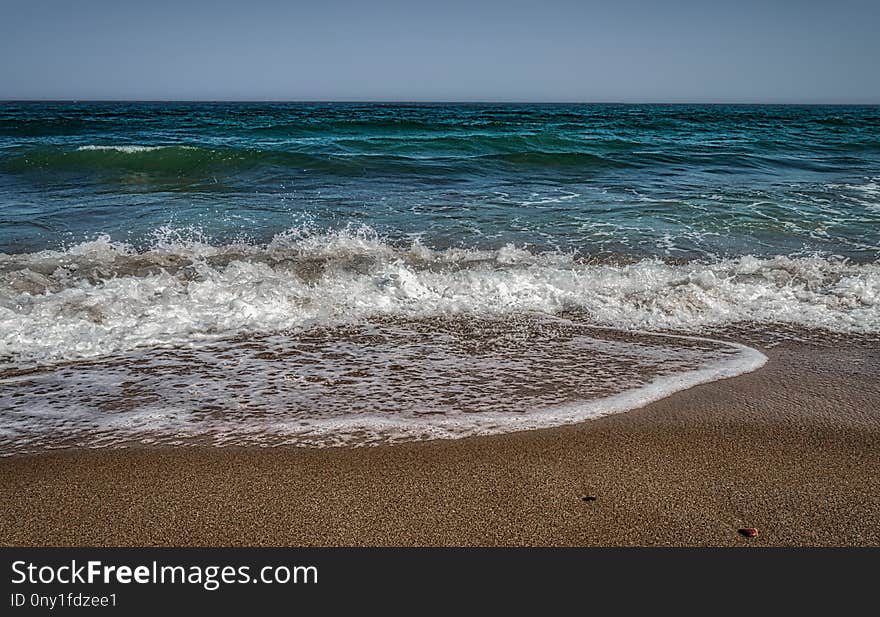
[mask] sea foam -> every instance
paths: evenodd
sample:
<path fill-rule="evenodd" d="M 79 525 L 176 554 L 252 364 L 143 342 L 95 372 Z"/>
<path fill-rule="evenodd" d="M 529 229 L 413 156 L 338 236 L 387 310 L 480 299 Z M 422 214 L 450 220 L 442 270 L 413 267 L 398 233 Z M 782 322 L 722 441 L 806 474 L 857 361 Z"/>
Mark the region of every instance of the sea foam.
<path fill-rule="evenodd" d="M 110 151 L 128 154 L 132 154 L 146 152 L 150 152 L 172 147 L 183 149 L 193 150 L 197 148 L 190 146 L 159 146 L 129 145 L 100 145 L 88 144 L 90 145 L 79 146 L 76 151 Z"/>
<path fill-rule="evenodd" d="M 691 337 L 615 333 L 556 318 L 528 316 L 514 319 L 474 319 L 448 318 L 424 320 L 386 319 L 345 326 L 317 327 L 293 336 L 277 335 L 227 339 L 188 348 L 146 349 L 32 371 L 0 381 L 0 453 L 9 454 L 49 448 L 119 446 L 136 444 L 286 445 L 307 446 L 362 445 L 493 434 L 567 424 L 638 407 L 682 389 L 756 369 L 767 360 L 760 352 L 741 345 Z"/>
<path fill-rule="evenodd" d="M 452 248 L 437 251 L 416 242 L 406 246 L 393 245 L 365 228 L 329 233 L 292 230 L 263 245 L 236 244 L 216 245 L 166 234 L 145 251 L 102 238 L 64 250 L 0 256 L 0 361 L 9 366 L 51 363 L 161 345 L 182 344 L 244 334 L 269 334 L 376 317 L 423 318 L 442 316 L 505 317 L 531 313 L 554 315 L 575 310 L 587 324 L 630 330 L 665 331 L 701 335 L 734 324 L 777 324 L 855 334 L 880 333 L 880 264 L 858 264 L 827 257 L 756 257 L 676 263 L 651 258 L 629 263 L 600 263 L 561 253 L 537 253 L 508 245 L 495 250 Z"/>

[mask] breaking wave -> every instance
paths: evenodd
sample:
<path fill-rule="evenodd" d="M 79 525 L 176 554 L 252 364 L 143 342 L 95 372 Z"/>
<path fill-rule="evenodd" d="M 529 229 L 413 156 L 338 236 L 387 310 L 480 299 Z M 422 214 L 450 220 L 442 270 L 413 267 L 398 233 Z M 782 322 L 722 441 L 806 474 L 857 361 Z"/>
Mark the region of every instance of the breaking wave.
<path fill-rule="evenodd" d="M 275 237 L 270 243 L 213 245 L 165 229 L 148 249 L 140 249 L 102 237 L 64 250 L 0 256 L 0 362 L 7 364 L 42 364 L 122 352 L 142 347 L 172 345 L 251 333 L 264 334 L 343 324 L 365 318 L 507 317 L 525 314 L 557 315 L 575 310 L 586 324 L 627 330 L 651 330 L 706 335 L 722 327 L 740 324 L 775 324 L 856 334 L 880 332 L 880 263 L 857 264 L 829 257 L 743 257 L 713 261 L 670 262 L 652 258 L 628 263 L 599 262 L 564 253 L 539 253 L 509 245 L 496 250 L 457 248 L 434 250 L 416 241 L 406 246 L 391 244 L 366 227 L 326 233 L 297 228 Z"/>

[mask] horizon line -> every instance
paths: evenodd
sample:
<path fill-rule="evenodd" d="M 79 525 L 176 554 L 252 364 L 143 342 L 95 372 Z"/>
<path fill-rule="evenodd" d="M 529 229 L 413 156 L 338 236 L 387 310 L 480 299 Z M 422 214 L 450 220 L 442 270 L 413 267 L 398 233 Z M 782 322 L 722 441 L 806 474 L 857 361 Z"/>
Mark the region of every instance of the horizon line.
<path fill-rule="evenodd" d="M 638 105 L 747 106 L 834 106 L 875 107 L 880 106 L 880 102 L 815 102 L 751 101 L 694 101 L 682 100 L 652 101 L 574 100 L 570 101 L 538 100 L 469 100 L 345 99 L 199 99 L 150 99 L 102 98 L 88 99 L 66 98 L 9 98 L 0 100 L 0 104 L 15 103 L 164 103 L 243 104 L 362 104 L 385 105 L 609 105 Z"/>

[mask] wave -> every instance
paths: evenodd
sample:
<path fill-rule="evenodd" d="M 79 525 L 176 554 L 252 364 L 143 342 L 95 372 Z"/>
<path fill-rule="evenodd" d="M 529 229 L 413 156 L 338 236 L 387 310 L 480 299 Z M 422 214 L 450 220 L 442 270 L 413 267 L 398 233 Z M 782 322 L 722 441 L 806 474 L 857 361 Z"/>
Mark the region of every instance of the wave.
<path fill-rule="evenodd" d="M 395 149 L 372 151 L 368 141 L 363 141 L 361 151 L 354 151 L 352 146 L 340 152 L 337 146 L 325 152 L 223 147 L 211 148 L 188 145 L 87 145 L 76 148 L 48 147 L 37 148 L 0 162 L 0 170 L 16 173 L 39 171 L 45 173 L 62 172 L 111 174 L 138 172 L 169 177 L 212 177 L 218 173 L 235 174 L 258 168 L 274 167 L 297 171 L 315 171 L 332 175 L 350 176 L 368 173 L 407 174 L 445 173 L 453 166 L 466 172 L 482 165 L 500 165 L 549 169 L 569 169 L 588 170 L 628 166 L 599 154 L 569 151 L 518 150 L 484 154 L 482 146 L 476 150 L 464 140 L 457 151 L 448 141 L 437 150 L 430 145 L 404 145 Z"/>
<path fill-rule="evenodd" d="M 94 151 L 104 151 L 119 152 L 125 154 L 132 154 L 144 152 L 152 152 L 170 148 L 170 146 L 152 146 L 130 145 L 85 145 L 77 148 L 77 151 L 85 152 Z M 177 146 L 182 150 L 194 150 L 197 148 L 190 146 Z"/>
<path fill-rule="evenodd" d="M 519 166 L 559 169 L 564 168 L 590 169 L 613 168 L 621 168 L 631 166 L 624 162 L 608 158 L 602 155 L 584 152 L 521 151 L 517 152 L 484 155 L 479 158 L 486 160 L 495 160 Z"/>
<path fill-rule="evenodd" d="M 0 417 L 0 455 L 62 447 L 123 446 L 133 444 L 291 445 L 308 446 L 359 445 L 499 433 L 568 424 L 638 407 L 682 389 L 758 369 L 767 359 L 759 351 L 737 344 L 687 337 L 609 333 L 558 318 L 529 318 L 512 321 L 461 320 L 387 321 L 319 329 L 300 336 L 252 336 L 188 348 L 137 351 L 0 378 L 0 394 L 0 407 L 10 411 Z"/>
<path fill-rule="evenodd" d="M 4 118 L 0 116 L 0 137 L 31 137 L 68 136 L 99 132 L 113 129 L 115 125 L 110 121 L 95 120 L 78 117 L 66 117 L 62 116 L 39 119 L 13 116 Z"/>
<path fill-rule="evenodd" d="M 538 253 L 508 245 L 495 250 L 456 248 L 436 251 L 417 242 L 401 247 L 384 240 L 369 228 L 351 228 L 329 234 L 294 228 L 265 244 L 212 245 L 165 229 L 149 249 L 139 250 L 104 237 L 64 250 L 22 254 L 0 254 L 0 362 L 37 364 L 92 357 L 144 347 L 184 343 L 238 334 L 283 332 L 377 317 L 424 318 L 440 316 L 505 317 L 529 314 L 559 315 L 574 310 L 588 323 L 622 329 L 705 334 L 736 324 L 777 324 L 855 334 L 880 332 L 880 263 L 857 264 L 829 257 L 756 257 L 675 263 L 650 258 L 630 263 L 601 263 L 563 253 Z"/>
<path fill-rule="evenodd" d="M 260 163 L 256 152 L 228 149 L 215 149 L 184 145 L 146 145 L 128 144 L 110 145 L 90 144 L 75 148 L 53 147 L 35 148 L 0 163 L 0 168 L 13 172 L 41 171 L 46 172 L 142 172 L 171 175 L 190 174 L 201 172 L 234 171 L 253 167 Z"/>

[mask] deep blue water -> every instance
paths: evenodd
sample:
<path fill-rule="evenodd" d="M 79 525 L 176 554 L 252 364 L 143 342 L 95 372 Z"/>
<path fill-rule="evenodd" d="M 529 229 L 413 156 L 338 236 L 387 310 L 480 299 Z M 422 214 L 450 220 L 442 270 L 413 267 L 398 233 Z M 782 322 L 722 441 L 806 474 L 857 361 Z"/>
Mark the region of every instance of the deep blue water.
<path fill-rule="evenodd" d="M 840 255 L 863 263 L 880 257 L 880 109 L 874 107 L 531 105 L 0 103 L 0 250 L 6 254 L 67 247 L 103 235 L 138 246 L 149 245 L 160 227 L 216 244 L 237 241 L 259 244 L 288 229 L 332 230 L 365 225 L 391 243 L 409 243 L 416 236 L 428 247 L 497 248 L 509 243 L 534 251 L 557 250 L 595 256 L 623 255 L 710 259 L 742 255 Z"/>

